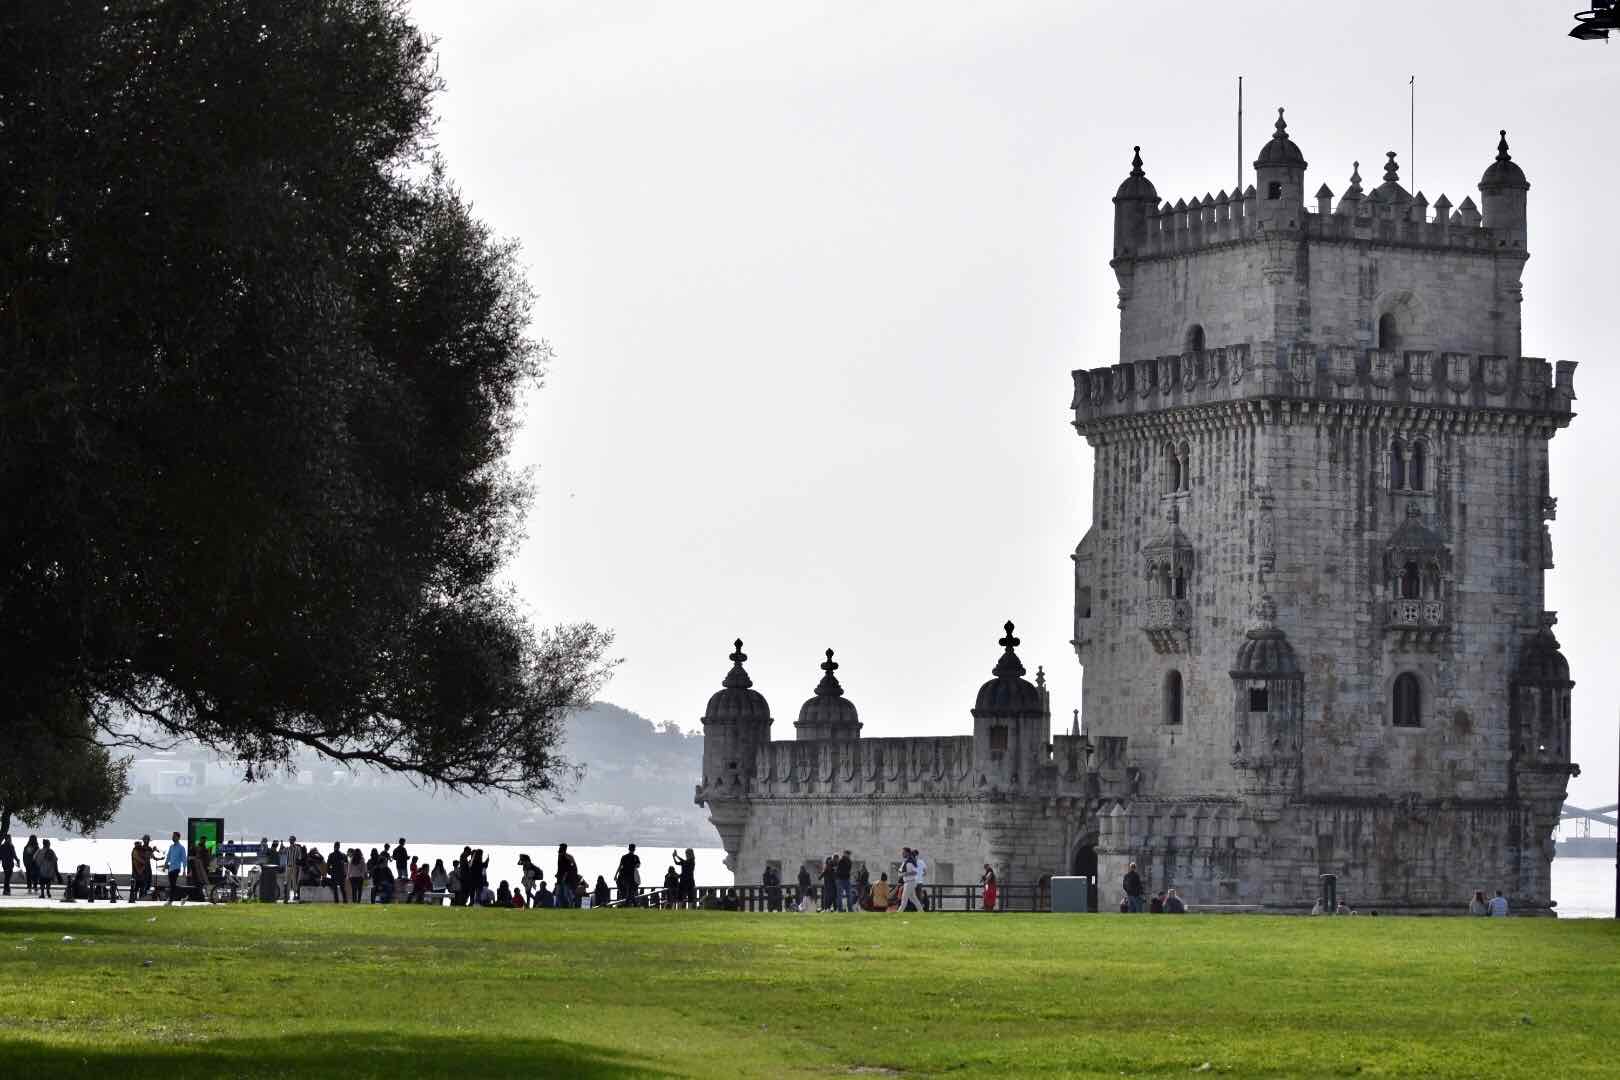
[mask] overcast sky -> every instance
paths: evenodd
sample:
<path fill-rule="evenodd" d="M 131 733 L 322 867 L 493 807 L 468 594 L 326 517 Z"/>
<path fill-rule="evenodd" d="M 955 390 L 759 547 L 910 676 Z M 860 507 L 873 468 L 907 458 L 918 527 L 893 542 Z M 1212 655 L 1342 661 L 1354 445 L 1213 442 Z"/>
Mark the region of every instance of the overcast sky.
<path fill-rule="evenodd" d="M 538 302 L 535 328 L 558 352 L 544 389 L 534 396 L 517 456 L 538 469 L 529 543 L 513 575 L 542 622 L 589 620 L 615 629 L 624 664 L 602 696 L 658 720 L 695 726 L 740 634 L 783 739 L 818 679 L 822 649 L 837 649 L 842 683 L 872 735 L 967 733 L 974 693 L 995 663 L 1002 621 L 1016 620 L 1026 665 L 1045 664 L 1058 718 L 1079 705 L 1081 672 L 1071 649 L 1071 552 L 1090 521 L 1092 453 L 1069 426 L 1070 370 L 1118 361 L 1110 199 L 1137 143 L 1162 199 L 1230 189 L 1237 177 L 1235 77 L 1246 76 L 1245 157 L 1251 162 L 1281 106 L 1310 165 L 1305 189 L 1344 190 L 1354 159 L 1375 185 L 1386 150 L 1398 150 L 1407 188 L 1460 203 L 1493 158 L 1500 127 L 1531 182 L 1524 353 L 1577 362 L 1578 421 L 1553 441 L 1553 493 L 1560 498 L 1548 602 L 1575 675 L 1576 803 L 1614 801 L 1619 667 L 1611 658 L 1609 616 L 1620 608 L 1615 497 L 1616 376 L 1620 48 L 1566 38 L 1575 2 L 1162 3 L 562 3 L 420 0 L 417 18 L 440 42 L 440 146 L 459 185 L 496 230 L 519 239 Z M 1416 176 L 1408 152 L 1408 75 L 1417 75 Z"/>

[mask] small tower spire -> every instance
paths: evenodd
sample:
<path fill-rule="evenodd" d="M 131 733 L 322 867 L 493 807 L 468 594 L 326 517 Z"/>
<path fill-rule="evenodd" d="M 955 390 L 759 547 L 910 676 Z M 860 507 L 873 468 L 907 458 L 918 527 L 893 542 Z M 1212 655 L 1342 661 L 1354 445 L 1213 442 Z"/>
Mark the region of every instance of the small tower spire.
<path fill-rule="evenodd" d="M 1399 183 L 1399 170 L 1396 158 L 1396 152 L 1392 150 L 1387 152 L 1387 160 L 1383 178 L 1385 183 Z"/>
<path fill-rule="evenodd" d="M 1004 647 L 1004 652 L 991 673 L 998 678 L 1020 678 L 1027 672 L 1014 650 L 1021 642 L 1014 634 L 1014 623 L 1009 620 L 1004 624 L 1005 636 L 997 641 Z"/>
<path fill-rule="evenodd" d="M 743 651 L 743 641 L 739 638 L 734 641 L 734 652 L 727 658 L 733 661 L 733 666 L 723 681 L 723 687 L 737 689 L 746 689 L 752 686 L 752 680 L 741 665 L 749 658 Z"/>
<path fill-rule="evenodd" d="M 843 696 L 843 690 L 833 673 L 841 666 L 833 660 L 834 650 L 829 648 L 825 651 L 826 661 L 819 666 L 825 674 L 813 692 L 818 696 L 825 697 L 839 697 Z"/>
<path fill-rule="evenodd" d="M 1080 737 L 1080 732 L 1079 709 L 1075 708 L 1073 711 L 1073 719 L 1071 731 L 1070 733 L 1072 737 Z"/>

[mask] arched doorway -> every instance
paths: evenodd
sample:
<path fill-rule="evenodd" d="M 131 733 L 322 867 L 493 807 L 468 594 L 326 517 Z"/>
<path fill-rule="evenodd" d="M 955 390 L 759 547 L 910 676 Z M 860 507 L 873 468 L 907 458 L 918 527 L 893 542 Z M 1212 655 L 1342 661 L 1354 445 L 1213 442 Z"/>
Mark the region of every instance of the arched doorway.
<path fill-rule="evenodd" d="M 1089 882 L 1087 892 L 1087 912 L 1098 912 L 1098 860 L 1095 846 L 1088 843 L 1079 846 L 1076 850 L 1072 864 L 1071 871 L 1074 876 L 1086 877 Z"/>

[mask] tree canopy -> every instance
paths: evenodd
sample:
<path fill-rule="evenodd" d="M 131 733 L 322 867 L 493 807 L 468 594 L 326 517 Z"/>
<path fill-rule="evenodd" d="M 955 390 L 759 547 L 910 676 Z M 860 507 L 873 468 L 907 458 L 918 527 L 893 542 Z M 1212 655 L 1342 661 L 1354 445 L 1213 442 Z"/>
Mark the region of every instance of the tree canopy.
<path fill-rule="evenodd" d="M 100 0 L 6 5 L 0 11 L 0 498 L 0 726 L 50 721 L 76 700 L 96 728 L 119 732 L 132 721 L 196 739 L 258 767 L 275 765 L 299 745 L 457 788 L 542 796 L 569 770 L 556 753 L 564 711 L 588 702 L 606 674 L 609 634 L 585 624 L 538 631 L 498 574 L 520 536 L 528 488 L 505 462 L 523 392 L 538 383 L 548 351 L 527 335 L 531 300 L 514 249 L 474 216 L 432 152 L 432 100 L 441 88 L 431 47 L 395 0 Z"/>

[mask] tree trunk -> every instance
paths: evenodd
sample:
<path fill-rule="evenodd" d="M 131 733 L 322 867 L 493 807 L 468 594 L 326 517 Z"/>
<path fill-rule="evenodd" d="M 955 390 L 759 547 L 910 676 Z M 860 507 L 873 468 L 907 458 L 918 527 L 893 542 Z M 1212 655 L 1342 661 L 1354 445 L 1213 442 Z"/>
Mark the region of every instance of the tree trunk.
<path fill-rule="evenodd" d="M 9 807 L 0 807 L 0 835 L 8 835 L 11 816 L 11 812 Z"/>

